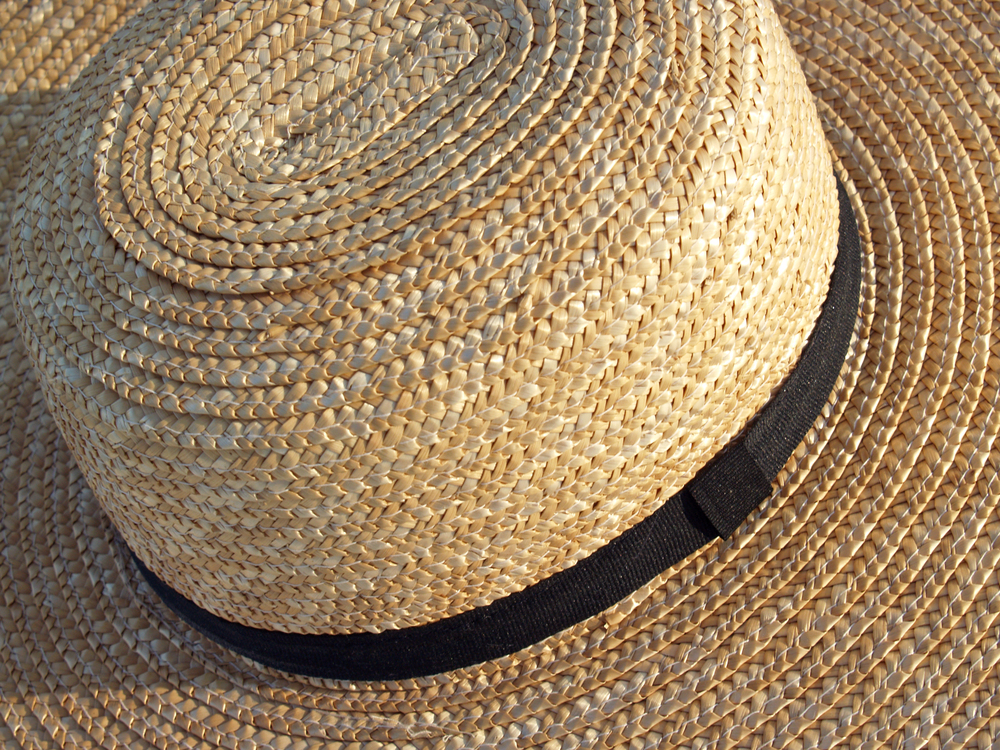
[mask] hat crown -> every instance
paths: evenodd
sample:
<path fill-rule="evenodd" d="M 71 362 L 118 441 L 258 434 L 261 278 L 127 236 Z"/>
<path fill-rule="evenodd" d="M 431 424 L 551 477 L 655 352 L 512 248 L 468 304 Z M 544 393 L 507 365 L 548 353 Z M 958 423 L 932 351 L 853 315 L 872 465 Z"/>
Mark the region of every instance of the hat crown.
<path fill-rule="evenodd" d="M 541 3 L 155 3 L 133 19 L 90 67 L 40 137 L 15 214 L 13 276 L 22 330 L 43 380 L 49 404 L 89 483 L 133 552 L 171 587 L 228 621 L 298 633 L 377 631 L 431 622 L 495 600 L 573 565 L 655 510 L 744 427 L 794 365 L 824 300 L 836 247 L 837 199 L 826 144 L 800 69 L 768 2 L 556 5 Z"/>

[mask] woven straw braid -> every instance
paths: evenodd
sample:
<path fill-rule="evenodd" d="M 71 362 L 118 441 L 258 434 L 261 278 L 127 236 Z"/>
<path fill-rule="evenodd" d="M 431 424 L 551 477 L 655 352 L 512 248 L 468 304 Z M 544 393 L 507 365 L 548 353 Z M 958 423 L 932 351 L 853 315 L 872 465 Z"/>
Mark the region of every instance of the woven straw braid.
<path fill-rule="evenodd" d="M 603 1 L 581 6 L 381 3 L 355 8 L 337 3 L 153 4 L 106 46 L 39 138 L 16 212 L 14 267 L 24 334 L 53 412 L 90 485 L 134 552 L 171 586 L 226 620 L 305 633 L 374 631 L 425 623 L 488 603 L 576 563 L 658 508 L 745 425 L 794 365 L 825 296 L 836 242 L 836 195 L 827 150 L 801 71 L 768 5 L 745 3 L 723 13 L 666 2 L 617 6 Z"/>
<path fill-rule="evenodd" d="M 858 216 L 866 257 L 860 317 L 848 361 L 827 409 L 781 475 L 781 489 L 735 538 L 691 557 L 613 609 L 514 656 L 446 675 L 398 683 L 311 683 L 260 671 L 205 641 L 166 611 L 137 575 L 55 427 L 5 306 L 0 332 L 0 527 L 5 552 L 0 557 L 0 745 L 12 748 L 276 748 L 351 747 L 428 748 L 880 747 L 991 748 L 1000 736 L 1000 516 L 998 272 L 994 248 L 1000 229 L 1000 17 L 988 4 L 799 2 L 777 6 L 818 104 L 824 130 Z"/>
<path fill-rule="evenodd" d="M 88 63 L 91 56 L 120 24 L 126 3 L 102 2 L 53 2 L 39 4 L 24 2 L 0 2 L 0 26 L 3 42 L 0 46 L 0 190 L 0 235 L 6 248 L 11 205 L 22 167 L 51 106 Z M 141 8 L 144 1 L 126 4 L 135 11 Z M 7 275 L 5 270 L 1 283 L 6 287 Z"/>

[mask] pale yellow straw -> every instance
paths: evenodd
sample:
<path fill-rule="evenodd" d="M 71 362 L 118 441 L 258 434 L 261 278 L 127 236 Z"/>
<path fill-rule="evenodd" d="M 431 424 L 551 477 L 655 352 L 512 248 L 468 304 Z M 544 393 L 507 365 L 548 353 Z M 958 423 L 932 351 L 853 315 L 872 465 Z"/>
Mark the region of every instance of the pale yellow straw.
<path fill-rule="evenodd" d="M 0 746 L 16 748 L 609 747 L 990 747 L 1000 741 L 1000 513 L 996 238 L 1000 233 L 1000 18 L 989 4 L 809 2 L 617 3 L 168 5 L 128 7 L 47 4 L 0 7 L 0 223 L 18 299 L 0 298 L 0 595 Z M 865 258 L 861 308 L 849 357 L 828 407 L 779 477 L 777 493 L 729 540 L 704 548 L 606 612 L 511 656 L 442 675 L 385 684 L 307 680 L 259 668 L 204 639 L 169 612 L 135 571 L 127 546 L 174 588 L 227 619 L 294 632 L 378 631 L 430 621 L 489 602 L 572 565 L 654 510 L 748 423 L 794 364 L 825 296 L 837 235 L 834 171 L 846 185 L 859 220 Z"/>

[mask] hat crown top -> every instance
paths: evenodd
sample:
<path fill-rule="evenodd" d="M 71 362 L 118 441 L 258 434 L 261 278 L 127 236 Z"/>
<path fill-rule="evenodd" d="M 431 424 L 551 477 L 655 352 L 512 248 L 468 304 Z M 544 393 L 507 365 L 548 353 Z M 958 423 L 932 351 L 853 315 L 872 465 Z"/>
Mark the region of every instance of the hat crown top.
<path fill-rule="evenodd" d="M 55 415 L 94 491 L 131 548 L 161 579 L 200 605 L 233 622 L 299 633 L 375 631 L 424 624 L 493 601 L 578 562 L 656 509 L 744 427 L 793 366 L 823 302 L 836 246 L 837 198 L 825 142 L 801 72 L 769 4 L 574 3 L 155 3 L 132 19 L 89 69 L 40 138 L 30 178 L 59 197 L 45 237 L 21 237 L 13 263 L 23 327 Z M 36 209 L 22 196 L 18 222 Z"/>

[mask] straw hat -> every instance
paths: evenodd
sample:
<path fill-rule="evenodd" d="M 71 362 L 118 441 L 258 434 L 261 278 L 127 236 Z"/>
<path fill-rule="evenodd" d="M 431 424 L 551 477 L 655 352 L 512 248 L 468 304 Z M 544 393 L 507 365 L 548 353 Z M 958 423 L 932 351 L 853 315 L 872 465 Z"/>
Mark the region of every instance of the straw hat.
<path fill-rule="evenodd" d="M 0 227 L 9 279 L 0 296 L 0 493 L 2 497 L 0 739 L 2 746 L 132 748 L 833 746 L 989 747 L 1000 739 L 1000 544 L 995 233 L 1000 231 L 1000 15 L 986 4 L 810 2 L 558 3 L 90 3 L 0 4 Z"/>

